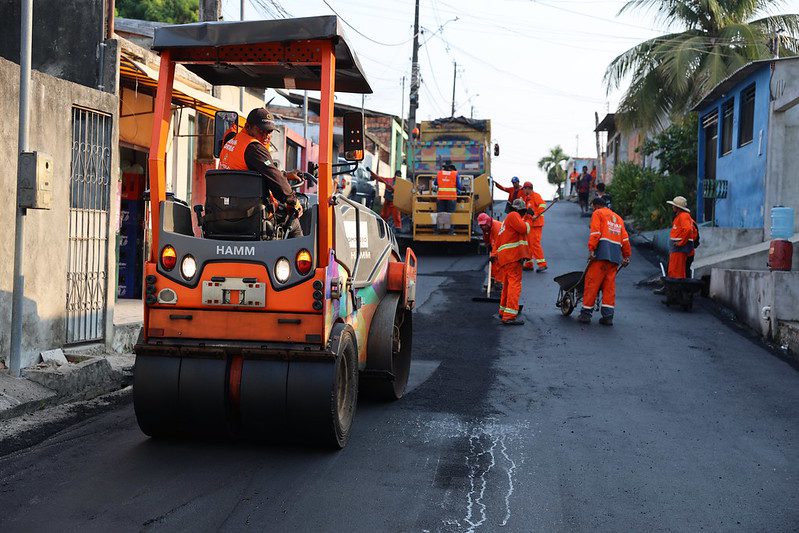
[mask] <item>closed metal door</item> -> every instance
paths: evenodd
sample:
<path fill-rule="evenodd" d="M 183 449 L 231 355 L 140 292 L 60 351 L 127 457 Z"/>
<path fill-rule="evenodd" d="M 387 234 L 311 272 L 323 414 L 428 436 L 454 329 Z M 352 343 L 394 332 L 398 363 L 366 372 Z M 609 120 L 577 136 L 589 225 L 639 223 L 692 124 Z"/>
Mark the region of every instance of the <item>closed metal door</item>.
<path fill-rule="evenodd" d="M 105 328 L 108 278 L 107 273 L 111 163 L 111 116 L 79 108 L 73 108 L 72 115 L 73 132 L 70 183 L 69 238 L 66 307 L 66 344 L 72 344 L 104 340 Z"/>

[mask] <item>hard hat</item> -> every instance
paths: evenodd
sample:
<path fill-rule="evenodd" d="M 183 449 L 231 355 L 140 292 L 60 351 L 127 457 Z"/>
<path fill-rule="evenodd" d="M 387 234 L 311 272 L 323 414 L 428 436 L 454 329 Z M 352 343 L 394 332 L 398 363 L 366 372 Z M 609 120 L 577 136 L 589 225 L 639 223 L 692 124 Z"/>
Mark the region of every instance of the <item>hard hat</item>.
<path fill-rule="evenodd" d="M 482 226 L 490 224 L 492 219 L 491 218 L 488 214 L 484 213 L 480 213 L 477 218 L 478 224 L 478 225 Z"/>
<path fill-rule="evenodd" d="M 512 202 L 512 208 L 515 210 L 522 210 L 526 209 L 526 205 L 524 201 L 524 200 L 518 198 Z"/>
<path fill-rule="evenodd" d="M 598 205 L 603 207 L 607 206 L 607 202 L 605 198 L 603 197 L 597 196 L 592 200 L 591 204 L 594 205 Z"/>
<path fill-rule="evenodd" d="M 525 181 L 522 187 L 523 188 L 533 188 L 533 186 L 531 182 L 527 181 L 526 183 Z"/>
<path fill-rule="evenodd" d="M 514 176 L 511 181 L 513 183 L 519 183 L 519 181 L 520 181 L 518 177 Z"/>

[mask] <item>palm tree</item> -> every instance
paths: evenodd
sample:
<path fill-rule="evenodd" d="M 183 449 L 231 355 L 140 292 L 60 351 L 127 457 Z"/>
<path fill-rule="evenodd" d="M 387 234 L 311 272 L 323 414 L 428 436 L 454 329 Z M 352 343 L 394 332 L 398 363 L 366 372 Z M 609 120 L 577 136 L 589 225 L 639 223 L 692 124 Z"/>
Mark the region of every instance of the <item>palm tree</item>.
<path fill-rule="evenodd" d="M 541 158 L 538 162 L 538 167 L 547 173 L 547 179 L 549 183 L 557 185 L 559 197 L 561 194 L 561 188 L 566 179 L 566 171 L 562 164 L 568 160 L 569 156 L 563 151 L 562 146 L 558 145 L 550 149 L 549 154 Z"/>
<path fill-rule="evenodd" d="M 772 58 L 775 54 L 774 43 L 778 43 L 778 52 L 783 55 L 796 55 L 799 50 L 799 14 L 771 14 L 784 0 L 629 0 L 618 14 L 637 9 L 655 12 L 655 22 L 677 31 L 642 42 L 615 58 L 607 68 L 604 79 L 608 91 L 618 88 L 629 78 L 630 84 L 620 103 L 617 119 L 622 127 L 649 130 L 664 125 L 666 119 L 677 119 L 685 114 L 713 87 L 741 67 L 754 60 Z"/>

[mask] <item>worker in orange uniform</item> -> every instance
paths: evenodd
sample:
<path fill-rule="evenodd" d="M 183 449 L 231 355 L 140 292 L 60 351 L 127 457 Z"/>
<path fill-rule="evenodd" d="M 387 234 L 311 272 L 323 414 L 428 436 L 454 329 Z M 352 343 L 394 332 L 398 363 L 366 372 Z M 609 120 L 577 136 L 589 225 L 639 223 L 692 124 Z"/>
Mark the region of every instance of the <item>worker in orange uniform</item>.
<path fill-rule="evenodd" d="M 381 217 L 387 222 L 391 220 L 396 230 L 401 230 L 402 224 L 400 213 L 393 202 L 394 198 L 394 185 L 397 179 L 402 177 L 401 171 L 397 170 L 393 179 L 388 179 L 379 176 L 369 168 L 372 179 L 381 182 L 385 185 L 386 189 L 381 213 Z"/>
<path fill-rule="evenodd" d="M 440 218 L 446 220 L 446 223 L 442 223 L 439 228 L 444 229 L 449 226 L 449 234 L 455 234 L 455 230 L 449 223 L 449 215 L 457 210 L 457 198 L 460 188 L 460 178 L 454 165 L 448 161 L 443 165 L 442 169 L 438 171 L 434 184 L 437 188 L 437 196 L 436 209 Z M 442 213 L 446 214 L 447 218 L 441 217 Z"/>
<path fill-rule="evenodd" d="M 541 242 L 544 223 L 544 217 L 542 213 L 546 208 L 546 203 L 538 193 L 533 190 L 533 186 L 531 182 L 525 182 L 523 186 L 524 196 L 527 209 L 533 213 L 531 220 L 531 230 L 528 236 L 528 240 L 530 251 L 530 259 L 525 262 L 523 266 L 524 270 L 533 270 L 534 266 L 537 273 L 544 273 L 548 268 Z"/>
<path fill-rule="evenodd" d="M 498 240 L 499 231 L 503 223 L 494 219 L 486 213 L 480 213 L 477 220 L 483 234 L 483 238 L 487 248 L 489 255 L 494 255 L 496 250 L 496 244 Z M 498 267 L 492 267 L 491 271 L 492 279 L 497 283 L 501 283 L 501 280 L 498 274 L 499 270 Z"/>
<path fill-rule="evenodd" d="M 524 322 L 518 318 L 519 310 L 519 299 L 522 287 L 522 262 L 529 258 L 529 246 L 526 238 L 531 229 L 531 225 L 524 200 L 517 198 L 512 205 L 512 211 L 507 215 L 498 232 L 496 244 L 496 250 L 491 259 L 498 271 L 503 287 L 500 301 L 499 314 L 503 325 L 522 325 Z"/>
<path fill-rule="evenodd" d="M 289 234 L 291 238 L 304 236 L 298 219 L 302 214 L 302 207 L 288 181 L 299 181 L 301 178 L 297 171 L 287 172 L 279 171 L 268 149 L 273 133 L 277 127 L 270 112 L 263 107 L 253 109 L 248 115 L 244 128 L 226 142 L 221 151 L 219 161 L 219 168 L 231 170 L 247 170 L 258 173 L 263 177 L 266 188 L 277 203 L 286 204 L 287 209 L 295 214 L 290 225 Z"/>
<path fill-rule="evenodd" d="M 508 213 L 512 211 L 512 204 L 514 200 L 522 196 L 523 193 L 519 178 L 515 176 L 511 179 L 512 187 L 506 187 L 498 183 L 494 184 L 497 188 L 507 193 L 508 193 L 508 199 L 505 208 L 505 213 Z"/>
<path fill-rule="evenodd" d="M 672 206 L 675 215 L 670 235 L 670 251 L 668 269 L 668 277 L 681 279 L 687 277 L 686 267 L 689 256 L 692 256 L 694 252 L 694 242 L 698 231 L 694 222 L 690 214 L 690 210 L 687 206 L 687 199 L 681 196 L 677 196 L 671 201 L 666 202 Z"/>
<path fill-rule="evenodd" d="M 585 277 L 582 309 L 578 319 L 581 323 L 590 323 L 593 309 L 598 292 L 602 290 L 601 316 L 599 323 L 605 325 L 612 325 L 615 307 L 615 279 L 620 266 L 627 266 L 630 262 L 631 248 L 623 219 L 607 207 L 603 198 L 597 197 L 591 202 L 594 209 L 591 220 L 588 246 L 590 255 Z"/>

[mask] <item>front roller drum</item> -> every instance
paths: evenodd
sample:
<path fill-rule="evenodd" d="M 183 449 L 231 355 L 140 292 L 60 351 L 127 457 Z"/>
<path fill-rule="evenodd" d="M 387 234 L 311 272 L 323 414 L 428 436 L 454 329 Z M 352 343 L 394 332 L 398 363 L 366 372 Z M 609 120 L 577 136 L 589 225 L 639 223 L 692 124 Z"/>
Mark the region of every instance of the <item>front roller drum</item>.
<path fill-rule="evenodd" d="M 315 442 L 322 442 L 339 449 L 343 448 L 347 443 L 357 407 L 358 387 L 358 355 L 354 332 L 351 327 L 344 324 L 336 324 L 331 334 L 331 346 L 335 356 L 334 360 L 321 362 L 309 361 L 292 361 L 289 366 L 287 384 L 286 407 L 288 424 L 290 433 Z"/>
<path fill-rule="evenodd" d="M 331 337 L 333 357 L 317 361 L 309 360 L 289 361 L 245 360 L 242 365 L 240 395 L 238 409 L 242 432 L 246 435 L 269 440 L 287 438 L 310 442 L 323 443 L 340 449 L 346 446 L 357 405 L 358 383 L 358 360 L 354 333 L 349 325 L 339 324 L 334 327 Z"/>
<path fill-rule="evenodd" d="M 136 419 L 141 430 L 147 435 L 153 437 L 164 437 L 175 436 L 180 433 L 179 396 L 180 358 L 154 355 L 137 355 L 134 370 L 133 400 Z"/>

